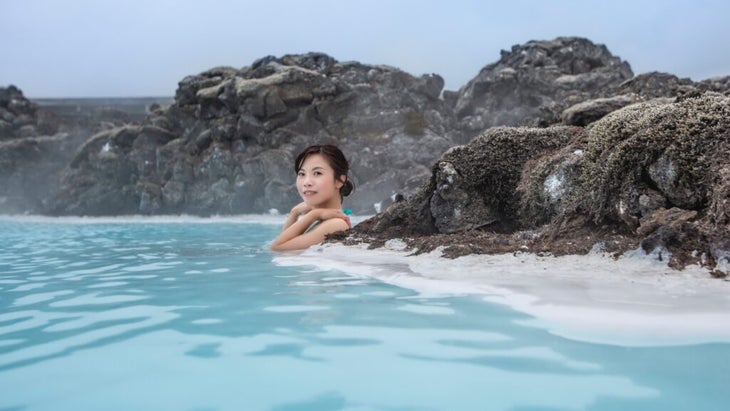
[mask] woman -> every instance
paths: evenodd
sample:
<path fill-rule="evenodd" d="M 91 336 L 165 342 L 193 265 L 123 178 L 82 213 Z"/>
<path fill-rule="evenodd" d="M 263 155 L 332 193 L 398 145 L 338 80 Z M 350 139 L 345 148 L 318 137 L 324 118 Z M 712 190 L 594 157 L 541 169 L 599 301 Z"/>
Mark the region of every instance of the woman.
<path fill-rule="evenodd" d="M 271 245 L 272 250 L 278 251 L 303 249 L 315 244 L 322 242 L 327 234 L 346 230 L 351 227 L 350 219 L 342 210 L 343 197 L 349 195 L 354 188 L 354 184 L 348 179 L 349 164 L 341 151 L 335 145 L 316 145 L 306 148 L 295 160 L 296 186 L 303 202 L 293 207 L 287 217 L 281 232 Z"/>

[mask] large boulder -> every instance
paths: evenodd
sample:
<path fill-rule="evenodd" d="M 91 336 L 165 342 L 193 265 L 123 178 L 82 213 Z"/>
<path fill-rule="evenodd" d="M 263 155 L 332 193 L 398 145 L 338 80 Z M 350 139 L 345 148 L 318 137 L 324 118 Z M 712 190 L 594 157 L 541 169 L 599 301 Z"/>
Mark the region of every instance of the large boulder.
<path fill-rule="evenodd" d="M 54 194 L 58 187 L 58 175 L 73 156 L 77 147 L 82 141 L 79 136 L 63 132 L 49 136 L 38 136 L 12 139 L 5 141 L 0 141 L 0 213 L 18 214 L 29 213 L 41 213 L 46 209 L 49 196 Z"/>
<path fill-rule="evenodd" d="M 478 75 L 459 90 L 454 110 L 467 139 L 492 126 L 539 126 L 560 122 L 559 115 L 565 108 L 590 99 L 613 96 L 620 84 L 633 77 L 629 64 L 612 55 L 604 45 L 597 45 L 586 39 L 573 37 L 562 37 L 551 41 L 531 41 L 523 45 L 514 45 L 510 51 L 502 51 L 500 60 L 483 68 Z"/>
<path fill-rule="evenodd" d="M 54 195 L 58 187 L 58 175 L 73 156 L 76 149 L 90 135 L 86 131 L 72 126 L 56 115 L 39 107 L 24 96 L 21 90 L 14 86 L 0 87 L 0 213 L 40 213 L 45 211 L 50 197 Z"/>
<path fill-rule="evenodd" d="M 597 222 L 611 221 L 635 230 L 641 218 L 661 207 L 676 207 L 687 210 L 708 211 L 711 204 L 723 204 L 724 194 L 722 175 L 730 163 L 730 98 L 716 93 L 706 93 L 696 97 L 690 97 L 671 103 L 663 103 L 657 100 L 632 105 L 610 114 L 589 127 L 583 168 L 580 207 Z M 717 212 L 706 214 L 713 226 L 726 219 L 725 211 L 721 206 Z"/>
<path fill-rule="evenodd" d="M 439 232 L 454 232 L 480 228 L 494 227 L 501 230 L 522 226 L 531 222 L 523 221 L 518 212 L 520 205 L 518 187 L 523 169 L 529 160 L 555 151 L 580 135 L 581 129 L 566 127 L 553 127 L 549 128 L 494 128 L 488 131 L 467 145 L 454 147 L 443 155 L 435 165 L 433 178 L 434 190 L 428 205 L 435 225 Z"/>
<path fill-rule="evenodd" d="M 725 94 L 726 95 L 730 95 L 730 76 L 721 76 L 703 80 L 697 83 L 697 87 L 703 90 L 708 91 L 713 91 Z"/>
<path fill-rule="evenodd" d="M 673 98 L 700 94 L 704 90 L 721 91 L 725 86 L 722 79 L 708 80 L 701 83 L 696 83 L 687 78 L 680 78 L 672 74 L 657 72 L 650 72 L 638 75 L 620 84 L 615 92 L 620 93 L 609 97 L 587 100 L 569 107 L 562 112 L 561 119 L 563 124 L 585 126 L 618 109 L 637 102 L 654 100 L 665 103 L 671 102 Z"/>
<path fill-rule="evenodd" d="M 37 105 L 26 98 L 20 89 L 12 85 L 7 87 L 0 87 L 0 141 L 5 141 L 18 138 L 31 137 L 39 135 L 52 135 L 60 131 L 63 122 L 59 117 L 45 110 L 39 109 Z"/>
<path fill-rule="evenodd" d="M 619 87 L 621 92 L 635 94 L 647 100 L 655 98 L 666 97 L 677 97 L 697 90 L 695 83 L 688 78 L 680 78 L 672 74 L 657 72 L 650 72 L 641 74 L 622 83 Z"/>
<path fill-rule="evenodd" d="M 587 252 L 596 247 L 613 252 L 621 252 L 638 247 L 667 257 L 671 266 L 679 268 L 696 263 L 710 267 L 717 276 L 727 276 L 730 263 L 730 142 L 730 97 L 712 91 L 671 100 L 656 99 L 626 106 L 585 127 L 513 128 L 493 128 L 464 146 L 452 148 L 433 164 L 431 179 L 413 196 L 356 227 L 347 241 L 366 241 L 377 244 L 397 235 L 422 251 L 443 247 L 447 255 L 529 250 L 540 252 L 564 253 Z"/>
<path fill-rule="evenodd" d="M 150 212 L 159 210 L 160 187 L 149 178 L 166 172 L 167 163 L 162 163 L 164 145 L 175 138 L 169 131 L 152 126 L 137 126 L 131 125 L 100 132 L 93 136 L 82 145 L 62 174 L 60 187 L 53 203 L 48 205 L 48 213 L 55 214 L 100 215 L 127 214 L 144 210 Z"/>
<path fill-rule="evenodd" d="M 563 111 L 561 115 L 562 123 L 568 125 L 585 126 L 601 118 L 610 113 L 628 105 L 639 102 L 641 100 L 639 96 L 635 94 L 626 94 L 605 98 L 601 98 L 585 101 L 574 105 Z"/>
<path fill-rule="evenodd" d="M 414 76 L 392 67 L 338 61 L 322 53 L 260 58 L 250 66 L 239 69 L 220 67 L 182 79 L 173 105 L 155 110 L 141 126 L 110 130 L 96 135 L 78 154 L 63 177 L 62 189 L 50 210 L 53 214 L 186 213 L 202 214 L 267 212 L 273 208 L 285 213 L 295 202 L 293 158 L 309 144 L 338 143 L 350 160 L 353 180 L 367 191 L 356 190 L 345 206 L 362 213 L 374 213 L 374 198 L 412 191 L 415 185 L 406 178 L 386 178 L 391 175 L 412 176 L 412 170 L 430 163 L 453 144 L 455 123 L 451 110 L 440 97 L 444 81 L 437 75 Z M 380 181 L 376 194 L 368 189 L 368 182 Z M 101 196 L 114 201 L 93 200 Z"/>
<path fill-rule="evenodd" d="M 526 208 L 522 202 L 521 184 L 524 177 L 523 170 L 531 160 L 552 154 L 584 137 L 583 128 L 558 126 L 546 128 L 492 128 L 466 145 L 454 147 L 443 154 L 433 166 L 430 180 L 423 185 L 418 193 L 406 201 L 394 205 L 376 217 L 372 232 L 385 237 L 461 232 L 476 229 L 510 231 L 521 228 L 531 228 L 555 215 L 559 209 L 542 211 L 549 214 L 539 217 L 531 213 L 522 213 Z"/>

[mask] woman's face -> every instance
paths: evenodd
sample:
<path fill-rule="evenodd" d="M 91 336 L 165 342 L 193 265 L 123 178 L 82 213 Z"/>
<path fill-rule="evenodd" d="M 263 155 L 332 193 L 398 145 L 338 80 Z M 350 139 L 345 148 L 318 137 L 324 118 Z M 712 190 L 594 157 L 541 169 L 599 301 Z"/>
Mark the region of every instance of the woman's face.
<path fill-rule="evenodd" d="M 340 202 L 339 191 L 343 184 L 341 181 L 335 179 L 333 167 L 331 167 L 324 156 L 320 154 L 312 154 L 306 158 L 298 172 L 296 184 L 300 195 L 305 202 L 312 207 L 331 208 L 339 207 Z"/>

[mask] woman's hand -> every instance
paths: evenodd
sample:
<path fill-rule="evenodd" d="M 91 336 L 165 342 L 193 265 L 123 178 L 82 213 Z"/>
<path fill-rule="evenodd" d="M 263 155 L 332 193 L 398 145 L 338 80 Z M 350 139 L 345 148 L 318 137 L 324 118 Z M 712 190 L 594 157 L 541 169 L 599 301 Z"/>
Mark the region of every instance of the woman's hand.
<path fill-rule="evenodd" d="M 290 215 L 299 216 L 308 213 L 313 208 L 305 202 L 301 202 L 292 208 L 290 212 Z"/>
<path fill-rule="evenodd" d="M 325 209 L 317 208 L 313 209 L 303 203 L 292 208 L 282 231 L 271 244 L 271 249 L 276 251 L 293 250 L 303 249 L 315 244 L 322 242 L 328 234 L 340 231 L 344 231 L 352 227 L 349 216 L 339 209 Z M 318 220 L 321 222 L 312 228 L 312 225 Z M 300 218 L 300 213 L 305 213 Z"/>
<path fill-rule="evenodd" d="M 332 219 L 334 218 L 338 218 L 343 220 L 347 223 L 349 227 L 353 227 L 352 226 L 349 216 L 345 214 L 342 210 L 338 209 L 316 209 L 319 213 L 319 219 L 324 220 Z"/>
<path fill-rule="evenodd" d="M 303 202 L 298 204 L 291 209 L 287 216 L 284 224 L 282 228 L 282 232 L 289 228 L 298 221 L 299 217 L 310 212 L 312 207 Z"/>

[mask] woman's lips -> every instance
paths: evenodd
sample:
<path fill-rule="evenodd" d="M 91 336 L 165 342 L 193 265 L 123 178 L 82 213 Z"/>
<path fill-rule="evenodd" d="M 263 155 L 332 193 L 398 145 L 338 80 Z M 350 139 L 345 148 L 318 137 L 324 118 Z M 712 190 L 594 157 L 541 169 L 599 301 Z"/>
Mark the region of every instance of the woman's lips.
<path fill-rule="evenodd" d="M 302 193 L 305 196 L 312 196 L 316 194 L 316 191 L 307 190 Z"/>

